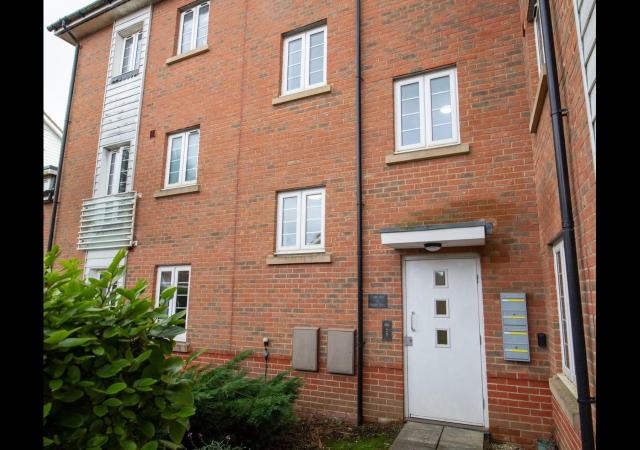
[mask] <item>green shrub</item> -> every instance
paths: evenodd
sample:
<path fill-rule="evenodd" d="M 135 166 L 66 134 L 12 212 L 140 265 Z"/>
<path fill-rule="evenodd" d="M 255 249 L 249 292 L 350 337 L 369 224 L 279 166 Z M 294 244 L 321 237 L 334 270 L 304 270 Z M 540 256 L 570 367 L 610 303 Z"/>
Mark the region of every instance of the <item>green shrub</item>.
<path fill-rule="evenodd" d="M 279 438 L 285 427 L 296 420 L 293 411 L 293 402 L 297 397 L 302 381 L 299 377 L 287 377 L 288 372 L 282 372 L 265 382 L 263 378 L 253 378 L 246 375 L 246 371 L 239 367 L 239 363 L 253 353 L 249 350 L 240 354 L 230 361 L 220 366 L 193 366 L 187 370 L 185 376 L 194 380 L 193 391 L 196 414 L 191 419 L 192 431 L 202 435 L 206 439 L 221 440 L 228 436 L 232 443 L 246 445 L 252 448 L 259 448 Z"/>
<path fill-rule="evenodd" d="M 52 269 L 60 252 L 56 246 L 44 259 L 44 445 L 58 448 L 89 449 L 112 448 L 134 449 L 181 448 L 180 442 L 189 426 L 189 417 L 195 413 L 190 381 L 183 378 L 184 361 L 178 357 L 170 357 L 174 343 L 173 338 L 184 331 L 184 312 L 169 317 L 165 313 L 167 300 L 176 289 L 164 290 L 159 308 L 153 308 L 153 300 L 141 297 L 147 285 L 141 280 L 131 289 L 116 288 L 116 281 L 125 271 L 119 264 L 126 252 L 122 249 L 99 279 L 83 280 L 76 260 L 59 261 L 62 271 Z"/>

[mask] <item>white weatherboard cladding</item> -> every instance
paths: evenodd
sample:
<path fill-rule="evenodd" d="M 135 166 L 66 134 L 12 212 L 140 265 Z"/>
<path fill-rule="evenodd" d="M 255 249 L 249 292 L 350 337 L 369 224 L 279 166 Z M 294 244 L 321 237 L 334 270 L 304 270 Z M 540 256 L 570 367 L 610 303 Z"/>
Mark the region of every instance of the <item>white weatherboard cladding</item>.
<path fill-rule="evenodd" d="M 61 143 L 61 138 L 50 128 L 46 122 L 44 123 L 43 138 L 44 153 L 43 156 L 43 166 L 49 166 L 49 165 L 57 167 L 59 163 L 59 158 Z"/>
<path fill-rule="evenodd" d="M 141 103 L 151 14 L 151 7 L 146 7 L 116 21 L 113 28 L 111 45 L 107 73 L 103 112 L 101 122 L 99 143 L 97 151 L 93 196 L 98 197 L 105 195 L 104 179 L 101 168 L 103 163 L 104 148 L 120 144 L 129 143 L 130 147 L 127 183 L 127 191 L 132 189 L 136 155 Z M 113 65 L 119 66 L 120 62 L 114 59 L 118 40 L 122 31 L 134 27 L 142 22 L 142 35 L 140 43 L 140 64 L 138 68 L 138 74 L 127 79 L 112 83 L 112 77 L 117 71 Z"/>

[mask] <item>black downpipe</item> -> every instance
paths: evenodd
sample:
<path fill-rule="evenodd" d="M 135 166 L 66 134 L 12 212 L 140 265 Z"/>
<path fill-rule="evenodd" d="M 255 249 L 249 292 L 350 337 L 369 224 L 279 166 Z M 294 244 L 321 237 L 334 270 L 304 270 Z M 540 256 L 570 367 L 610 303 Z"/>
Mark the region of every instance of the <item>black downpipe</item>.
<path fill-rule="evenodd" d="M 68 127 L 70 122 L 69 118 L 76 75 L 78 56 L 80 46 L 79 43 L 73 34 L 68 30 L 66 30 L 66 26 L 63 24 L 65 31 L 71 36 L 75 43 L 75 49 L 69 90 L 65 121 L 62 139 L 62 145 L 59 158 L 58 171 L 55 182 L 53 204 L 47 249 L 47 251 L 50 251 L 53 245 L 58 204 L 58 198 L 60 189 L 65 150 L 66 148 Z"/>
<path fill-rule="evenodd" d="M 576 247 L 568 170 L 563 122 L 562 118 L 563 112 L 561 107 L 552 27 L 548 0 L 540 0 L 539 3 L 547 69 L 549 98 L 550 103 L 557 176 L 562 225 L 562 234 L 565 253 L 569 302 L 576 380 L 581 432 L 582 448 L 588 450 L 594 449 L 593 431 L 591 405 L 595 400 L 590 398 L 586 350 L 578 270 Z"/>
<path fill-rule="evenodd" d="M 361 178 L 362 172 L 361 161 L 362 163 L 361 146 L 361 61 L 360 38 L 360 0 L 355 0 L 355 6 L 356 10 L 355 39 L 356 63 L 356 88 L 355 92 L 356 104 L 356 186 L 357 208 L 357 327 L 357 405 L 357 425 L 360 426 L 363 422 L 363 398 L 364 340 L 363 335 L 364 331 L 363 318 L 363 267 L 362 222 L 362 182 Z"/>

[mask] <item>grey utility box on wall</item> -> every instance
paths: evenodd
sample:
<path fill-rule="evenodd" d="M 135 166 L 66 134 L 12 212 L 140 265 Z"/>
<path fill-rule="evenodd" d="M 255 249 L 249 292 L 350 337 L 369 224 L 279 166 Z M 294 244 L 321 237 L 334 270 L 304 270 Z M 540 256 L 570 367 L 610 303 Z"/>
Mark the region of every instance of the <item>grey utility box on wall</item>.
<path fill-rule="evenodd" d="M 355 336 L 355 329 L 328 329 L 327 372 L 337 374 L 341 374 L 354 375 Z"/>
<path fill-rule="evenodd" d="M 318 345 L 319 327 L 294 327 L 293 334 L 293 341 L 292 368 L 296 370 L 313 371 L 318 371 Z"/>
<path fill-rule="evenodd" d="M 530 362 L 530 351 L 527 318 L 526 293 L 500 293 L 503 330 L 503 337 L 504 359 L 512 361 L 519 361 Z"/>

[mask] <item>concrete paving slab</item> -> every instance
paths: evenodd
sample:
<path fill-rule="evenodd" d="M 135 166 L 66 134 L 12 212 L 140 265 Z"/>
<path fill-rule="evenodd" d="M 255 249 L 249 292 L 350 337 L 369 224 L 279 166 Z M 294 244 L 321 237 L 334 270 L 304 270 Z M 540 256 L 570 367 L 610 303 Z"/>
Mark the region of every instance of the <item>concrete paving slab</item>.
<path fill-rule="evenodd" d="M 414 422 L 407 422 L 404 426 L 391 447 L 391 450 L 417 450 L 436 449 L 444 426 L 437 425 Z"/>
<path fill-rule="evenodd" d="M 437 450 L 482 450 L 484 443 L 484 432 L 445 426 L 441 435 Z"/>

